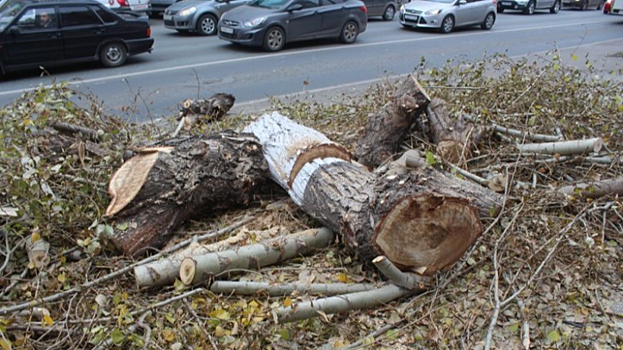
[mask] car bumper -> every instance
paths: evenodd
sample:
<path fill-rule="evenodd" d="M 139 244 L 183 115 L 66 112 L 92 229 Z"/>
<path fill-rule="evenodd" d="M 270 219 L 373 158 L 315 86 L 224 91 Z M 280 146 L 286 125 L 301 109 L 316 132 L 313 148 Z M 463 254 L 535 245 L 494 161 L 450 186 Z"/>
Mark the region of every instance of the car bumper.
<path fill-rule="evenodd" d="M 498 8 L 506 9 L 511 10 L 523 10 L 527 8 L 528 2 L 504 1 L 498 1 Z"/>
<path fill-rule="evenodd" d="M 169 17 L 166 13 L 163 18 L 164 20 L 164 25 L 166 28 L 180 30 L 194 30 L 195 26 L 192 15 L 186 16 L 182 16 L 174 15 Z"/>
<path fill-rule="evenodd" d="M 150 52 L 153 50 L 154 38 L 146 38 L 144 39 L 127 40 L 126 43 L 128 47 L 128 52 L 130 55 L 134 55 L 146 52 Z"/>
<path fill-rule="evenodd" d="M 252 46 L 259 46 L 263 45 L 264 35 L 267 28 L 256 28 L 226 27 L 233 30 L 233 33 L 227 33 L 223 32 L 223 26 L 219 25 L 218 30 L 218 35 L 219 39 L 225 40 L 240 44 Z"/>
<path fill-rule="evenodd" d="M 432 15 L 416 14 L 406 12 L 404 13 L 400 12 L 399 15 L 399 21 L 402 25 L 407 26 L 421 28 L 438 28 L 441 26 L 441 22 L 443 14 Z"/>

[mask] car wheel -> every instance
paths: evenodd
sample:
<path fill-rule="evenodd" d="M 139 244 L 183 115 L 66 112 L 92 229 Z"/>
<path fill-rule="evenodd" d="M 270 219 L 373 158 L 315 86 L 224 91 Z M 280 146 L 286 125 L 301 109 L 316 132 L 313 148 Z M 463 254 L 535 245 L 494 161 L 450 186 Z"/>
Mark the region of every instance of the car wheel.
<path fill-rule="evenodd" d="M 600 10 L 601 10 L 603 5 L 604 1 L 600 1 L 598 4 L 597 8 L 595 9 Z"/>
<path fill-rule="evenodd" d="M 441 27 L 439 29 L 442 33 L 446 34 L 451 32 L 454 28 L 455 22 L 453 15 L 449 15 L 445 17 L 444 18 L 441 23 Z"/>
<path fill-rule="evenodd" d="M 555 2 L 553 6 L 550 10 L 550 13 L 555 14 L 559 12 L 560 8 L 560 1 L 555 1 Z"/>
<path fill-rule="evenodd" d="M 351 44 L 355 42 L 357 38 L 359 33 L 359 29 L 357 23 L 353 21 L 348 21 L 343 27 L 339 38 L 341 42 L 348 44 Z"/>
<path fill-rule="evenodd" d="M 534 13 L 535 9 L 535 3 L 534 1 L 530 1 L 527 6 L 524 10 L 524 14 L 531 15 Z"/>
<path fill-rule="evenodd" d="M 504 12 L 504 8 L 501 7 L 499 3 L 498 3 L 496 11 L 498 12 L 496 13 L 502 13 Z"/>
<path fill-rule="evenodd" d="M 588 9 L 588 0 L 583 0 L 581 5 L 580 8 L 581 11 L 584 11 Z"/>
<path fill-rule="evenodd" d="M 481 23 L 481 28 L 484 30 L 490 30 L 493 26 L 495 22 L 495 16 L 491 11 L 485 18 L 482 24 Z"/>
<path fill-rule="evenodd" d="M 124 45 L 118 42 L 114 42 L 105 45 L 101 50 L 100 55 L 100 59 L 103 65 L 107 67 L 117 67 L 123 65 L 127 59 L 127 51 Z"/>
<path fill-rule="evenodd" d="M 395 13 L 396 11 L 393 5 L 389 5 L 385 10 L 383 16 L 383 20 L 388 21 L 390 21 L 394 19 Z"/>
<path fill-rule="evenodd" d="M 282 49 L 285 45 L 285 34 L 283 30 L 279 27 L 272 27 L 267 31 L 265 35 L 263 44 L 263 48 L 268 51 L 278 51 Z"/>
<path fill-rule="evenodd" d="M 205 36 L 212 35 L 216 34 L 217 30 L 217 19 L 213 15 L 207 14 L 202 16 L 201 16 L 197 23 L 197 32 L 201 35 Z"/>

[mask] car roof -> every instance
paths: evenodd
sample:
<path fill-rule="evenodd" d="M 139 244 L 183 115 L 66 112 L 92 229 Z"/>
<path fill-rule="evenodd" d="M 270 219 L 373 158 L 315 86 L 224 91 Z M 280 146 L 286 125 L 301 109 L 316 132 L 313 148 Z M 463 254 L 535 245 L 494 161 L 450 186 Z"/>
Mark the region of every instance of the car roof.
<path fill-rule="evenodd" d="M 20 3 L 25 6 L 30 5 L 36 5 L 40 4 L 49 5 L 74 4 L 99 4 L 99 2 L 94 0 L 6 0 L 6 4 L 13 3 Z"/>

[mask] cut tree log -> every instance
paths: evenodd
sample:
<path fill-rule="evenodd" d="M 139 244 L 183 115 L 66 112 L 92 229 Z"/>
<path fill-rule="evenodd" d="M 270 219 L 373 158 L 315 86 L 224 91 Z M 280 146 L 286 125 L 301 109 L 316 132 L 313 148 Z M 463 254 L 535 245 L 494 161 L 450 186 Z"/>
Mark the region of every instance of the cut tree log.
<path fill-rule="evenodd" d="M 437 152 L 444 161 L 454 164 L 458 163 L 461 159 L 465 159 L 469 152 L 477 146 L 485 131 L 484 127 L 475 125 L 461 116 L 453 122 L 445 106 L 446 101 L 436 98 L 431 102 L 426 111 L 429 128 L 428 137 L 437 147 Z"/>
<path fill-rule="evenodd" d="M 456 261 L 474 241 L 483 230 L 478 210 L 487 216 L 503 202 L 501 196 L 485 188 L 429 168 L 415 169 L 404 175 L 379 176 L 369 172 L 361 166 L 350 162 L 342 153 L 341 148 L 337 147 L 321 133 L 298 124 L 277 113 L 263 115 L 244 130 L 254 133 L 260 141 L 269 166 L 272 179 L 287 190 L 293 201 L 311 216 L 333 230 L 341 233 L 348 248 L 363 261 L 371 262 L 377 256 L 384 255 L 400 269 L 415 270 L 428 275 Z M 482 197 L 473 202 L 461 193 L 476 193 Z M 301 158 L 307 159 L 303 166 L 295 168 Z M 314 152 L 322 148 L 326 152 Z"/>
<path fill-rule="evenodd" d="M 574 196 L 588 198 L 599 198 L 608 195 L 614 195 L 623 196 L 623 178 L 617 178 L 613 179 L 609 179 L 600 181 L 596 181 L 588 183 L 580 183 L 573 185 L 565 186 L 558 189 L 558 192 L 568 196 Z"/>
<path fill-rule="evenodd" d="M 243 246 L 238 249 L 204 254 L 186 258 L 182 262 L 179 272 L 181 282 L 188 286 L 209 280 L 225 272 L 230 271 L 255 269 L 274 264 L 300 256 L 307 255 L 329 246 L 334 240 L 334 232 L 325 228 L 304 231 L 267 242 Z"/>
<path fill-rule="evenodd" d="M 319 283 L 290 283 L 280 284 L 261 282 L 218 281 L 214 281 L 210 287 L 210 291 L 222 294 L 253 295 L 261 293 L 265 293 L 271 296 L 282 296 L 289 295 L 295 292 L 302 294 L 338 295 L 372 290 L 377 289 L 377 286 L 370 284 L 356 284 L 334 283 L 329 284 Z"/>
<path fill-rule="evenodd" d="M 518 144 L 517 147 L 520 152 L 525 153 L 557 154 L 564 155 L 569 155 L 584 154 L 593 152 L 597 153 L 603 148 L 604 144 L 603 140 L 600 138 L 590 138 L 592 139 L 580 140 L 575 140 L 555 142 L 524 144 Z"/>
<path fill-rule="evenodd" d="M 185 130 L 189 130 L 201 117 L 207 121 L 213 121 L 220 120 L 233 106 L 235 102 L 235 98 L 233 95 L 225 93 L 217 93 L 206 99 L 188 99 L 184 101 L 180 107 L 179 118 L 183 119 L 184 126 Z"/>
<path fill-rule="evenodd" d="M 109 190 L 112 199 L 105 216 L 113 217 L 116 222 L 114 233 L 110 238 L 117 248 L 127 255 L 138 256 L 150 248 L 160 248 L 177 228 L 186 220 L 216 210 L 225 209 L 247 204 L 264 181 L 267 166 L 261 152 L 261 147 L 252 135 L 237 134 L 228 130 L 204 137 L 193 137 L 159 147 L 146 148 L 123 164 L 111 178 Z"/>
<path fill-rule="evenodd" d="M 372 168 L 376 167 L 390 159 L 399 152 L 401 144 L 410 131 L 412 125 L 417 122 L 419 115 L 424 112 L 431 99 L 413 75 L 409 75 L 405 81 L 399 86 L 393 98 L 376 114 L 370 117 L 366 128 L 356 147 L 355 156 L 360 163 Z"/>

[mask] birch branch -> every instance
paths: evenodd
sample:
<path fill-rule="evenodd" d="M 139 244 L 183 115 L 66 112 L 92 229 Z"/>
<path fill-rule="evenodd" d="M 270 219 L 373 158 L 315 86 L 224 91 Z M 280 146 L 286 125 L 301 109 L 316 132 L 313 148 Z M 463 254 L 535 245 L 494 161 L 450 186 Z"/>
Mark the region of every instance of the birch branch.
<path fill-rule="evenodd" d="M 302 294 L 311 294 L 334 295 L 346 294 L 373 290 L 377 288 L 374 284 L 351 284 L 337 283 L 331 284 L 311 283 L 298 283 L 276 284 L 261 282 L 216 281 L 210 286 L 210 291 L 215 293 L 245 295 L 253 295 L 264 292 L 271 296 L 283 296 L 292 294 L 295 291 Z"/>
<path fill-rule="evenodd" d="M 180 280 L 186 285 L 196 284 L 207 280 L 216 275 L 230 270 L 245 269 L 257 269 L 299 256 L 306 255 L 326 247 L 334 241 L 334 232 L 326 228 L 308 230 L 267 242 L 244 246 L 236 250 L 229 250 L 190 257 L 183 260 L 179 270 Z"/>
<path fill-rule="evenodd" d="M 553 142 L 543 143 L 521 144 L 516 145 L 520 152 L 525 153 L 532 153 L 553 154 L 568 155 L 583 154 L 593 152 L 598 153 L 604 145 L 602 138 L 591 138 L 593 139 Z"/>
<path fill-rule="evenodd" d="M 623 177 L 611 179 L 586 183 L 580 183 L 573 185 L 565 186 L 558 189 L 558 192 L 568 196 L 573 195 L 578 195 L 587 198 L 599 198 L 611 194 L 623 196 Z"/>
<path fill-rule="evenodd" d="M 540 134 L 535 134 L 528 132 L 518 130 L 505 127 L 495 124 L 491 124 L 491 128 L 496 132 L 527 140 L 533 141 L 544 142 L 556 142 L 561 140 L 563 138 L 560 136 Z"/>
<path fill-rule="evenodd" d="M 278 308 L 275 312 L 279 323 L 284 323 L 298 321 L 316 317 L 322 314 L 326 315 L 360 309 L 376 307 L 390 302 L 397 299 L 411 294 L 415 292 L 392 284 L 370 291 L 354 293 L 302 302 L 291 306 Z"/>
<path fill-rule="evenodd" d="M 386 277 L 394 284 L 409 290 L 425 289 L 422 282 L 423 278 L 418 275 L 411 273 L 403 272 L 398 269 L 391 261 L 384 256 L 379 256 L 373 260 L 373 263 L 382 274 Z"/>

